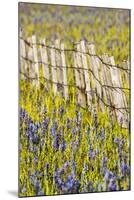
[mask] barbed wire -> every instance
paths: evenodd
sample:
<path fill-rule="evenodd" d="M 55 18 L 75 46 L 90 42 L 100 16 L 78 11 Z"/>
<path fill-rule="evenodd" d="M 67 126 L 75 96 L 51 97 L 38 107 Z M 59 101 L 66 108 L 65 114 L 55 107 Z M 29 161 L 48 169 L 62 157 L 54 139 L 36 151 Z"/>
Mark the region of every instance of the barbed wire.
<path fill-rule="evenodd" d="M 120 65 L 115 65 L 108 63 L 105 62 L 101 57 L 96 54 L 92 54 L 88 52 L 84 52 L 76 50 L 76 48 L 72 48 L 68 49 L 67 48 L 63 49 L 55 47 L 56 46 L 51 46 L 44 44 L 40 42 L 34 43 L 27 40 L 22 37 L 19 38 L 24 41 L 26 45 L 30 46 L 31 48 L 35 45 L 45 47 L 49 49 L 53 49 L 58 51 L 60 52 L 64 51 L 62 52 L 74 52 L 83 54 L 88 55 L 93 57 L 97 57 L 101 62 L 103 65 L 104 63 L 104 66 L 108 67 L 117 68 L 121 70 L 126 71 L 128 73 L 130 73 L 130 69 L 121 67 Z M 75 46 L 74 43 L 73 46 Z"/>
<path fill-rule="evenodd" d="M 25 75 L 23 76 L 27 79 L 33 80 L 44 79 L 46 81 L 50 82 L 50 83 L 58 85 L 63 87 L 64 86 L 77 88 L 79 90 L 83 93 L 85 94 L 90 93 L 91 93 L 91 92 L 95 94 L 100 101 L 107 107 L 110 107 L 111 109 L 115 109 L 120 111 L 122 113 L 121 109 L 122 110 L 126 110 L 127 113 L 129 113 L 129 107 L 115 107 L 115 105 L 111 105 L 113 104 L 110 102 L 111 104 L 107 104 L 103 99 L 103 98 L 100 97 L 95 89 L 93 91 L 93 89 L 89 91 L 85 90 L 86 89 L 81 88 L 78 86 L 74 84 L 66 84 L 53 81 L 46 78 L 42 76 L 38 77 L 31 77 L 27 75 L 28 74 L 21 72 L 23 71 L 18 71 L 21 73 L 19 74 Z"/>
<path fill-rule="evenodd" d="M 100 85 L 101 87 L 105 87 L 109 88 L 114 89 L 117 91 L 117 89 L 119 89 L 123 91 L 124 92 L 123 90 L 131 90 L 128 88 L 124 87 L 120 87 L 108 85 L 105 84 L 105 85 L 101 83 L 101 82 L 95 75 L 93 71 L 93 70 L 85 68 L 79 67 L 74 67 L 74 66 L 70 64 L 69 66 L 55 65 L 55 66 L 50 63 L 48 63 L 41 61 L 34 61 L 26 57 L 21 56 L 21 58 L 31 63 L 36 64 L 36 63 L 41 64 L 47 65 L 47 66 L 55 68 L 60 68 L 58 69 L 62 70 L 62 68 L 72 69 L 76 69 L 80 74 L 84 75 L 84 72 L 80 71 L 83 70 L 87 71 L 91 72 L 91 73 L 95 79 Z"/>

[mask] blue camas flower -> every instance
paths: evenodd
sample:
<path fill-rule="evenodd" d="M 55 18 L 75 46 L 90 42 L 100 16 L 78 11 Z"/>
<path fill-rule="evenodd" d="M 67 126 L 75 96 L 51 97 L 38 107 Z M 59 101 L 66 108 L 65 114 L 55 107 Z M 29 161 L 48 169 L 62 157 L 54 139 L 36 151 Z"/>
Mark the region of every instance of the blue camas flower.
<path fill-rule="evenodd" d="M 59 148 L 59 138 L 60 140 L 59 135 L 57 135 L 53 143 L 53 149 L 58 150 Z"/>
<path fill-rule="evenodd" d="M 66 141 L 63 139 L 60 145 L 60 148 L 61 152 L 64 152 L 67 146 Z"/>
<path fill-rule="evenodd" d="M 114 143 L 118 145 L 120 143 L 120 139 L 119 138 L 115 138 L 114 141 Z"/>
<path fill-rule="evenodd" d="M 37 179 L 37 182 L 36 180 L 34 184 L 35 190 L 36 195 L 38 195 L 39 190 L 40 192 L 41 187 L 40 183 Z"/>
<path fill-rule="evenodd" d="M 117 189 L 117 187 L 115 179 L 111 178 L 113 179 L 110 179 L 110 181 L 108 185 L 108 189 L 111 191 L 116 191 Z"/>
<path fill-rule="evenodd" d="M 49 123 L 50 119 L 48 116 L 44 121 L 43 123 L 44 125 L 44 127 L 47 131 Z"/>

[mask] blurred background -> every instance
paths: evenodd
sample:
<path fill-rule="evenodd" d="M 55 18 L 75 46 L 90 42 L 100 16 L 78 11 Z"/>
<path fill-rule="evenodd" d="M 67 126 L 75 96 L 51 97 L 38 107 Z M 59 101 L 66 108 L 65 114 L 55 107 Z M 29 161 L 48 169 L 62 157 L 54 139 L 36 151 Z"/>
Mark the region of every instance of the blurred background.
<path fill-rule="evenodd" d="M 63 40 L 68 45 L 72 46 L 72 41 L 76 42 L 82 39 L 84 39 L 90 42 L 94 42 L 96 47 L 97 54 L 101 55 L 106 52 L 115 57 L 116 64 L 121 62 L 121 61 L 129 59 L 129 51 L 130 33 L 130 29 L 129 25 L 130 23 L 129 10 L 122 9 L 100 8 L 87 7 L 77 6 L 53 5 L 43 4 L 20 3 L 19 10 L 19 23 L 26 37 L 35 34 L 39 39 L 44 38 L 49 39 L 47 40 L 52 41 L 57 38 Z"/>

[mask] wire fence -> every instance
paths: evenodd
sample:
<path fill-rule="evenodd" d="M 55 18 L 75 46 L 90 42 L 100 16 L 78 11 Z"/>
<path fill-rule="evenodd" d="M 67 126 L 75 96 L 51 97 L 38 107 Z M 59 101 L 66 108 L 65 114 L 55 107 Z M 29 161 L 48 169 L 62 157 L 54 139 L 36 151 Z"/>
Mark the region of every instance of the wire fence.
<path fill-rule="evenodd" d="M 106 107 L 113 112 L 118 121 L 123 120 L 124 127 L 128 127 L 129 117 L 129 98 L 130 90 L 129 86 L 130 72 L 130 65 L 128 61 L 124 61 L 121 65 L 116 65 L 113 56 L 108 56 L 108 54 L 103 54 L 102 56 L 98 56 L 95 51 L 95 45 L 87 42 L 83 40 L 77 43 L 72 44 L 73 48 L 64 48 L 64 43 L 58 40 L 54 41 L 54 43 L 50 45 L 46 44 L 45 38 L 38 43 L 35 36 L 25 39 L 21 34 L 20 38 L 20 70 L 21 78 L 27 80 L 32 81 L 34 85 L 38 88 L 42 80 L 46 81 L 45 82 L 45 86 L 48 90 L 52 89 L 55 96 L 56 95 L 61 92 L 62 92 L 65 99 L 69 99 L 71 87 L 75 88 L 76 92 L 77 103 L 81 106 L 86 109 L 90 108 L 93 104 L 97 105 L 97 109 L 102 112 L 104 112 Z M 41 75 L 40 69 L 43 71 Z M 62 88 L 59 90 L 58 88 Z"/>
<path fill-rule="evenodd" d="M 39 46 L 45 47 L 49 49 L 53 49 L 60 52 L 62 51 L 67 52 L 75 52 L 80 53 L 91 56 L 97 57 L 102 63 L 106 65 L 106 67 L 108 67 L 117 68 L 128 72 L 129 73 L 130 73 L 130 69 L 129 68 L 125 68 L 119 65 L 115 65 L 107 63 L 98 55 L 96 54 L 92 54 L 88 52 L 86 52 L 78 51 L 76 48 L 66 49 L 57 48 L 53 46 L 46 45 L 40 42 L 34 43 L 30 42 L 26 39 L 25 39 L 22 37 L 19 38 L 24 41 L 26 45 L 30 46 L 32 49 L 34 45 Z M 88 42 L 86 43 L 90 45 L 93 43 L 88 43 Z M 77 44 L 73 43 L 74 46 Z M 37 62 L 41 62 L 43 61 L 39 61 Z M 32 62 L 34 62 L 33 60 Z"/>

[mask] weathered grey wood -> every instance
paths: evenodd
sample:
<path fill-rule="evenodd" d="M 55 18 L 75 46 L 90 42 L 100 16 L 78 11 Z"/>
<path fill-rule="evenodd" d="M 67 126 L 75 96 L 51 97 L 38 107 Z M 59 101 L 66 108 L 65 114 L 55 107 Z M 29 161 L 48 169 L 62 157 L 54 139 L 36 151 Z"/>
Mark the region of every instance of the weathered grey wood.
<path fill-rule="evenodd" d="M 76 82 L 76 86 L 80 87 L 81 86 L 80 81 L 79 73 L 77 69 L 76 55 L 76 53 L 74 51 L 73 54 L 74 66 L 75 78 Z"/>
<path fill-rule="evenodd" d="M 25 61 L 26 55 L 26 48 L 25 43 L 23 39 L 20 39 L 20 71 L 23 73 L 21 74 L 25 73 L 23 74 L 27 73 L 27 62 Z M 22 37 L 22 33 L 20 33 L 20 37 Z"/>
<path fill-rule="evenodd" d="M 85 88 L 84 77 L 84 73 L 83 69 L 78 69 L 83 67 L 82 64 L 83 66 L 82 60 L 82 56 L 80 52 L 81 52 L 81 47 L 79 42 L 77 45 L 77 48 L 76 59 L 78 71 L 80 79 L 81 84 L 81 88 L 85 89 L 83 88 Z"/>
<path fill-rule="evenodd" d="M 55 50 L 56 65 L 58 66 L 57 69 L 57 80 L 61 85 L 63 82 L 63 74 L 62 67 L 58 67 L 61 66 L 61 55 L 59 50 Z M 55 41 L 55 47 L 56 49 L 60 49 L 60 41 L 61 40 L 57 39 Z"/>
<path fill-rule="evenodd" d="M 76 52 L 73 52 L 74 67 L 75 81 L 75 83 L 77 88 L 81 88 L 80 77 L 79 78 L 79 73 L 77 69 L 76 54 Z M 78 104 L 81 104 L 82 102 L 82 94 L 80 90 L 78 89 L 76 89 L 77 93 L 76 91 L 76 96 Z"/>
<path fill-rule="evenodd" d="M 122 71 L 123 76 L 122 74 L 123 77 L 123 81 L 126 83 L 129 83 L 129 71 Z M 129 70 L 130 66 L 128 61 L 123 61 L 121 64 L 122 67 Z"/>
<path fill-rule="evenodd" d="M 54 95 L 58 94 L 57 93 L 57 74 L 56 61 L 54 45 L 52 45 L 52 48 L 50 50 L 51 56 L 50 54 L 51 58 L 51 62 L 52 68 L 51 67 L 52 75 L 53 89 Z"/>
<path fill-rule="evenodd" d="M 92 95 L 92 102 L 97 102 L 95 91 L 95 86 L 94 77 L 92 72 L 94 71 L 94 66 L 92 62 L 91 58 L 88 54 L 87 57 L 88 63 L 89 67 L 88 65 L 89 71 L 90 85 L 90 86 L 92 89 L 93 90 Z M 87 51 L 89 54 L 88 47 L 88 43 L 87 46 Z"/>
<path fill-rule="evenodd" d="M 79 96 L 81 97 L 79 97 L 81 101 L 80 100 L 80 104 L 84 107 L 86 107 L 86 94 L 84 92 L 85 88 L 84 73 L 83 68 L 82 70 L 83 66 L 81 52 L 81 46 L 79 42 L 76 47 L 77 51 L 76 56 L 76 64 L 78 76 L 76 77 L 79 77 L 79 85 L 80 89 L 82 89 L 83 91 L 80 90 L 79 93 L 80 93 Z"/>
<path fill-rule="evenodd" d="M 86 55 L 85 56 L 86 50 L 85 41 L 84 40 L 80 42 L 81 47 L 81 51 L 84 52 L 80 55 L 82 56 L 82 60 L 83 68 L 87 69 L 85 70 L 84 71 L 85 83 L 86 87 L 85 92 L 86 90 L 87 100 L 87 104 L 90 110 L 91 108 L 92 110 L 92 96 L 91 92 L 92 88 L 91 87 L 89 75 L 88 68 L 87 60 Z"/>
<path fill-rule="evenodd" d="M 112 83 L 110 70 L 109 66 L 106 64 L 104 64 L 105 63 L 111 64 L 110 63 L 110 62 L 109 58 L 107 54 L 103 54 L 102 57 L 102 59 L 104 63 L 103 64 L 102 74 L 103 72 L 104 76 L 103 75 L 104 80 L 103 85 L 108 86 L 112 86 Z M 113 100 L 112 89 L 108 87 L 104 87 L 104 88 L 106 95 L 106 102 L 109 106 L 111 103 L 111 105 L 113 104 Z"/>
<path fill-rule="evenodd" d="M 122 76 L 123 71 L 122 73 L 122 70 L 117 69 L 119 82 L 120 87 L 124 88 L 123 87 Z M 127 107 L 127 101 L 125 93 L 126 92 L 120 89 L 121 94 L 122 96 L 123 106 L 126 107 Z M 114 58 L 112 55 L 111 60 L 112 58 L 111 62 L 114 63 L 115 63 Z M 129 81 L 127 82 L 128 84 L 129 86 Z M 127 87 L 129 87 L 128 85 Z"/>
<path fill-rule="evenodd" d="M 120 89 L 115 89 L 117 90 L 113 90 L 114 102 L 116 108 L 123 108 L 127 107 L 126 97 L 124 92 Z M 112 83 L 114 87 L 122 87 L 122 83 L 120 74 L 120 70 L 116 68 L 112 67 L 110 69 L 112 79 Z M 120 110 L 116 110 L 116 112 L 118 121 L 119 123 L 122 118 L 123 120 L 123 125 L 124 127 L 128 127 L 128 115 L 125 109 L 118 109 Z M 112 56 L 111 55 L 110 60 L 112 65 L 115 65 L 114 57 Z"/>
<path fill-rule="evenodd" d="M 67 73 L 66 64 L 64 50 L 64 43 L 61 43 L 61 64 L 63 67 L 62 72 L 63 70 L 63 77 L 64 91 L 64 96 L 67 101 L 68 98 L 68 93 L 67 78 Z"/>
<path fill-rule="evenodd" d="M 89 54 L 93 55 L 89 57 L 89 60 L 90 64 L 93 74 L 94 74 L 92 78 L 93 78 L 93 86 L 97 93 L 97 96 L 99 96 L 95 98 L 95 101 L 97 101 L 97 98 L 99 102 L 99 110 L 104 111 L 104 105 L 100 99 L 102 99 L 102 88 L 100 82 L 101 82 L 99 74 L 100 67 L 100 63 L 98 57 L 94 55 L 96 55 L 95 48 L 94 44 L 88 44 L 87 46 Z M 99 100 L 98 98 L 99 97 Z"/>
<path fill-rule="evenodd" d="M 34 60 L 33 53 L 33 49 L 32 44 L 31 46 L 27 45 L 26 48 L 26 56 L 28 59 L 29 61 L 30 59 L 30 63 L 28 60 L 28 73 L 27 71 L 28 75 L 28 76 L 33 77 L 35 77 L 35 71 Z M 32 43 L 32 38 L 30 37 L 26 39 L 28 40 L 27 41 L 31 44 Z M 34 80 L 33 82 L 35 83 Z"/>
<path fill-rule="evenodd" d="M 103 90 L 103 98 L 102 98 L 104 102 L 105 106 L 105 109 L 108 109 L 109 115 L 110 118 L 113 119 L 113 124 L 115 119 L 116 121 L 116 111 L 117 110 L 113 109 L 114 103 L 113 97 L 114 99 L 114 97 L 112 93 L 112 89 L 108 87 L 104 87 L 102 88 Z M 111 74 L 110 73 L 108 65 L 103 64 L 105 63 L 109 63 L 110 65 L 110 61 L 109 58 L 107 54 L 103 54 L 101 57 L 101 60 L 102 58 L 103 62 L 101 62 L 101 70 L 100 72 L 102 85 L 104 86 L 105 85 L 110 86 L 110 85 L 112 86 Z"/>
<path fill-rule="evenodd" d="M 33 48 L 33 57 L 34 61 L 33 59 L 34 63 L 35 74 L 37 87 L 39 86 L 39 70 L 38 57 L 38 53 L 36 43 L 36 36 L 34 35 L 32 35 L 32 42 L 33 46 L 32 44 Z"/>
<path fill-rule="evenodd" d="M 100 79 L 102 85 L 106 85 L 107 84 L 106 75 L 104 69 L 105 71 L 105 66 L 104 65 L 100 60 L 100 72 L 99 73 L 101 78 Z M 106 88 L 102 87 L 102 101 L 107 102 L 107 97 Z M 103 56 L 100 56 L 101 59 L 103 59 Z"/>
<path fill-rule="evenodd" d="M 47 80 L 50 80 L 50 74 L 48 62 L 48 56 L 47 52 L 46 43 L 45 39 L 44 39 L 39 42 L 44 45 L 42 46 L 40 46 L 40 50 L 41 58 L 43 65 L 42 63 L 43 75 L 46 81 L 46 87 L 49 91 L 50 87 L 50 82 Z"/>

